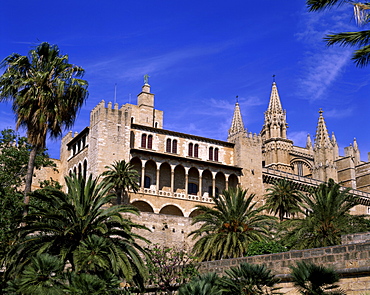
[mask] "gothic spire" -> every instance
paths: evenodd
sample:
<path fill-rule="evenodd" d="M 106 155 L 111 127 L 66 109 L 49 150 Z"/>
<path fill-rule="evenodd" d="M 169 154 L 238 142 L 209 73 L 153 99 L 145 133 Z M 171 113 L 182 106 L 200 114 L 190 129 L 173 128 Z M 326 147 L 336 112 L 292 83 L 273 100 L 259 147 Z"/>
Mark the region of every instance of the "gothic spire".
<path fill-rule="evenodd" d="M 330 140 L 328 132 L 324 118 L 322 109 L 320 109 L 319 114 L 319 118 L 316 133 L 315 138 L 315 142 L 314 147 L 317 148 L 321 148 L 328 147 L 332 146 L 332 142 Z"/>
<path fill-rule="evenodd" d="M 244 132 L 246 131 L 244 125 L 240 109 L 239 104 L 237 101 L 235 105 L 234 113 L 230 129 L 229 130 L 229 136 L 242 132 Z"/>
<path fill-rule="evenodd" d="M 274 113 L 279 113 L 283 112 L 283 111 L 279 95 L 276 84 L 276 82 L 273 82 L 272 87 L 269 104 L 267 112 Z"/>
<path fill-rule="evenodd" d="M 286 132 L 287 127 L 286 118 L 286 114 L 285 110 L 283 110 L 275 80 L 272 85 L 272 89 L 271 91 L 269 104 L 268 108 L 265 113 L 265 120 L 263 128 L 261 133 L 264 139 L 275 138 L 280 138 L 287 139 Z"/>

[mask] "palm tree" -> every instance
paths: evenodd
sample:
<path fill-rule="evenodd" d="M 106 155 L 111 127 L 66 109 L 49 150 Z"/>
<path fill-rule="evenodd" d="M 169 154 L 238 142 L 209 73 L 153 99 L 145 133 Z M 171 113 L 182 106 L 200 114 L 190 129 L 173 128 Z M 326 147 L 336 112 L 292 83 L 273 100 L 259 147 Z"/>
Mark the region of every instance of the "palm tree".
<path fill-rule="evenodd" d="M 5 71 L 0 78 L 0 101 L 12 101 L 12 106 L 16 116 L 16 128 L 25 127 L 27 131 L 28 142 L 32 145 L 32 148 L 29 159 L 24 192 L 25 197 L 24 201 L 27 205 L 29 202 L 28 194 L 31 190 L 32 179 L 33 175 L 35 157 L 38 150 L 45 147 L 46 139 L 48 132 L 51 138 L 56 138 L 60 136 L 63 128 L 70 128 L 73 124 L 79 109 L 83 104 L 88 94 L 87 89 L 88 83 L 80 78 L 84 75 L 84 71 L 81 67 L 73 65 L 68 62 L 68 55 L 61 55 L 58 47 L 45 42 L 30 51 L 28 56 L 24 56 L 14 53 L 5 58 L 1 64 Z"/>
<path fill-rule="evenodd" d="M 201 213 L 193 218 L 192 224 L 200 224 L 200 227 L 189 234 L 193 235 L 193 239 L 199 238 L 194 245 L 193 250 L 195 256 L 202 260 L 213 260 L 217 259 L 241 257 L 246 253 L 249 243 L 253 241 L 258 241 L 265 240 L 269 235 L 269 227 L 274 217 L 260 214 L 264 207 L 256 208 L 256 204 L 253 201 L 255 195 L 251 194 L 246 198 L 247 191 L 240 188 L 223 191 L 223 195 L 217 196 L 213 198 L 215 204 L 212 208 L 198 204 L 197 208 Z"/>
<path fill-rule="evenodd" d="M 301 192 L 294 188 L 290 181 L 283 179 L 275 181 L 273 187 L 267 188 L 266 201 L 266 206 L 270 213 L 274 212 L 274 214 L 279 216 L 279 220 L 282 221 L 287 214 L 291 214 L 293 215 L 299 211 L 299 205 L 302 196 Z"/>
<path fill-rule="evenodd" d="M 255 265 L 246 263 L 242 263 L 237 267 L 232 267 L 224 272 L 227 276 L 222 277 L 220 282 L 226 295 L 244 295 L 283 294 L 277 291 L 281 288 L 274 287 L 280 280 L 274 276 L 271 272 L 271 270 L 267 269 L 265 265 Z"/>
<path fill-rule="evenodd" d="M 351 218 L 349 214 L 350 209 L 356 205 L 355 198 L 349 193 L 349 189 L 342 189 L 339 184 L 335 183 L 332 178 L 329 181 L 320 185 L 309 194 L 303 196 L 303 207 L 301 212 L 302 218 L 294 219 L 287 222 L 288 230 L 286 234 L 287 241 L 292 244 L 294 248 L 303 249 L 330 246 L 340 244 L 341 240 L 341 234 L 346 233 Z"/>
<path fill-rule="evenodd" d="M 30 258 L 37 253 L 48 253 L 59 256 L 66 265 L 70 265 L 72 270 L 80 272 L 85 270 L 91 273 L 98 273 L 105 270 L 109 270 L 115 275 L 129 281 L 133 280 L 138 284 L 142 284 L 147 275 L 143 258 L 146 254 L 143 248 L 137 244 L 136 240 L 149 242 L 139 235 L 132 232 L 132 229 L 146 229 L 145 227 L 134 223 L 123 217 L 123 213 L 139 214 L 138 210 L 131 206 L 115 206 L 106 208 L 114 196 L 108 193 L 113 186 L 102 182 L 98 184 L 98 179 L 93 180 L 91 176 L 85 181 L 82 177 L 73 176 L 65 178 L 68 193 L 64 193 L 53 188 L 46 188 L 35 192 L 34 197 L 40 199 L 45 206 L 32 207 L 18 231 L 19 235 L 15 245 L 6 258 L 6 265 L 8 276 L 20 273 L 29 262 Z"/>
<path fill-rule="evenodd" d="M 208 294 L 216 295 L 220 295 L 224 294 L 221 289 L 220 280 L 216 273 L 206 273 L 206 274 L 196 277 L 186 284 L 181 286 L 178 291 L 178 295 L 210 295 Z"/>
<path fill-rule="evenodd" d="M 327 35 L 324 39 L 330 47 L 330 45 L 338 44 L 342 46 L 360 46 L 354 53 L 352 58 L 355 62 L 357 66 L 365 66 L 369 64 L 370 60 L 370 33 L 367 29 L 362 31 L 350 32 L 345 32 Z M 340 5 L 346 2 L 354 6 L 354 15 L 356 20 L 359 25 L 364 25 L 368 24 L 370 20 L 369 15 L 370 4 L 367 2 L 356 2 L 340 0 L 307 0 L 307 5 L 310 11 L 317 11 L 329 8 L 331 8 L 336 5 Z"/>
<path fill-rule="evenodd" d="M 107 170 L 103 172 L 102 176 L 104 176 L 103 181 L 108 182 L 113 184 L 113 187 L 116 194 L 117 199 L 117 203 L 119 206 L 123 195 L 123 204 L 129 204 L 129 200 L 128 191 L 131 189 L 135 194 L 139 189 L 138 181 L 139 177 L 138 172 L 130 164 L 125 162 L 125 159 L 120 161 L 116 161 L 110 166 L 104 166 Z"/>
<path fill-rule="evenodd" d="M 297 262 L 297 266 L 291 266 L 293 280 L 294 284 L 299 292 L 303 295 L 322 295 L 326 294 L 335 295 L 343 295 L 345 294 L 342 290 L 338 289 L 338 285 L 334 285 L 339 281 L 339 275 L 333 269 L 309 263 L 303 261 L 301 262 Z"/>

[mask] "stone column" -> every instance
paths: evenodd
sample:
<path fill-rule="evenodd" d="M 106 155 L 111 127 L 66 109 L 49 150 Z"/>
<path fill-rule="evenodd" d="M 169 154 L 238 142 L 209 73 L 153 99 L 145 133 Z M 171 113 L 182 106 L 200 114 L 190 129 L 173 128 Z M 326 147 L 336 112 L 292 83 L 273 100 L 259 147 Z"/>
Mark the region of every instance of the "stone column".
<path fill-rule="evenodd" d="M 156 193 L 159 194 L 159 184 L 160 180 L 159 182 L 160 178 L 160 169 L 157 169 L 156 174 Z"/>
<path fill-rule="evenodd" d="M 199 185 L 198 192 L 198 196 L 201 198 L 203 194 L 202 191 L 202 174 L 199 170 Z"/>

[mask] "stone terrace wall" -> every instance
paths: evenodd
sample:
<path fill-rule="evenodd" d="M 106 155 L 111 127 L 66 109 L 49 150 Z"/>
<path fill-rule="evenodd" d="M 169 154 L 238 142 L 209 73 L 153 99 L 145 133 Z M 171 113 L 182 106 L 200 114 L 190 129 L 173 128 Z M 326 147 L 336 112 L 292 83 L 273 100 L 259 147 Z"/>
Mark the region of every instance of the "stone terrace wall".
<path fill-rule="evenodd" d="M 370 291 L 370 242 L 351 244 L 328 247 L 304 250 L 297 250 L 286 252 L 273 254 L 222 260 L 209 262 L 202 262 L 200 268 L 200 273 L 215 272 L 220 275 L 224 274 L 225 270 L 238 265 L 242 262 L 254 264 L 264 264 L 283 280 L 280 284 L 281 290 L 284 294 L 298 294 L 294 289 L 289 275 L 290 271 L 289 266 L 295 265 L 297 261 L 303 261 L 310 262 L 328 267 L 332 267 L 340 273 L 342 277 L 340 284 L 341 288 L 349 295 L 356 294 L 364 294 Z"/>
<path fill-rule="evenodd" d="M 370 244 L 370 232 L 362 232 L 364 233 L 359 233 L 344 235 L 341 237 L 342 243 L 343 244 L 352 244 L 369 242 Z"/>

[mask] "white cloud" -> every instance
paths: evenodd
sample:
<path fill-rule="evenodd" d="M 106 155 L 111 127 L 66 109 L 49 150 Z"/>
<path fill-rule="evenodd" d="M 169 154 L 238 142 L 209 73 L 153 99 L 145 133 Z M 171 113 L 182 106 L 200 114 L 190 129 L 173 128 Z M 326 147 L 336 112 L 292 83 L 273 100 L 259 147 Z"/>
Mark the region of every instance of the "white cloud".
<path fill-rule="evenodd" d="M 298 132 L 294 132 L 288 133 L 288 138 L 293 141 L 294 145 L 296 146 L 305 147 L 306 145 L 308 132 L 306 131 L 296 131 Z M 312 136 L 311 134 L 311 139 L 313 139 Z"/>

